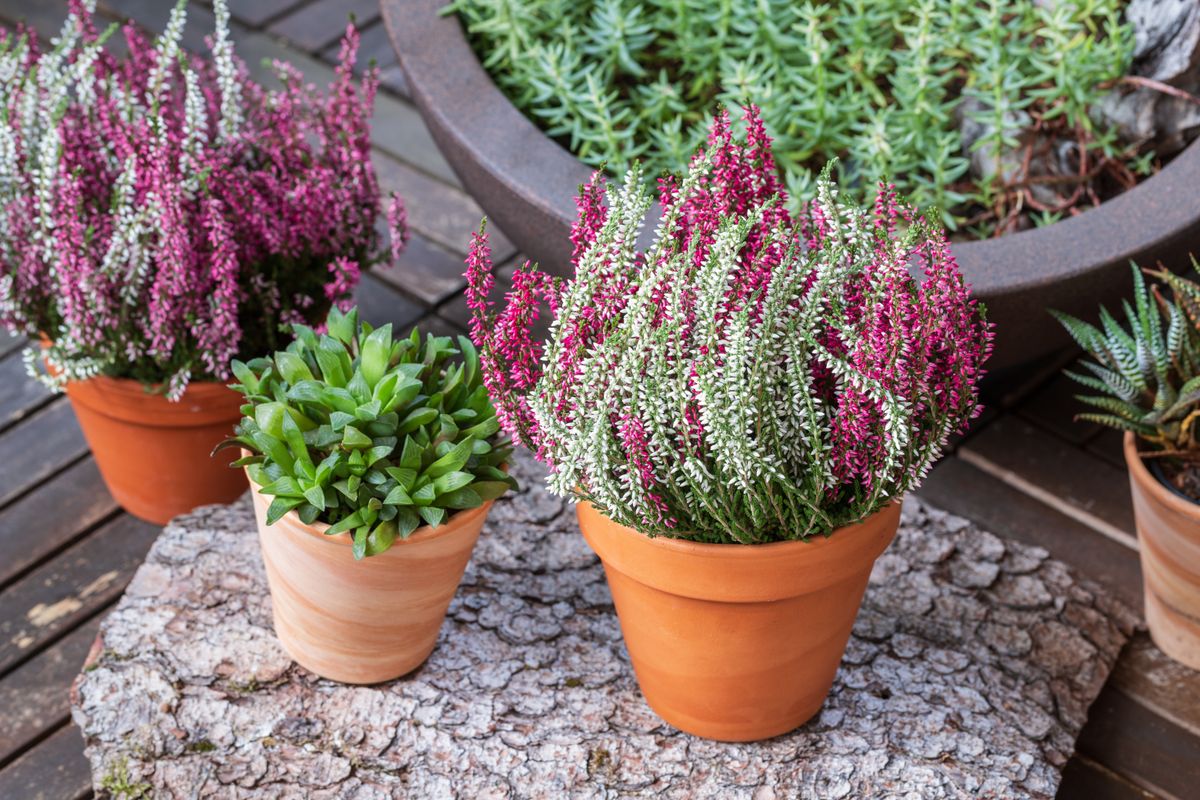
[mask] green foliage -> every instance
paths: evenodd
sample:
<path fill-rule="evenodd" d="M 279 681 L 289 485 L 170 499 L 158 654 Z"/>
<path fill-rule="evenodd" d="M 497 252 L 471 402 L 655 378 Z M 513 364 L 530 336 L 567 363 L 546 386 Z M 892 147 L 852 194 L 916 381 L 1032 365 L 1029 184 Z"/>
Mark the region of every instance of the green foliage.
<path fill-rule="evenodd" d="M 1146 171 L 1109 131 L 1097 130 L 1088 113 L 1107 85 L 1125 75 L 1132 56 L 1132 31 L 1121 22 L 1122 0 L 806 0 L 452 0 L 447 10 L 459 13 L 487 70 L 522 111 L 586 162 L 623 175 L 634 159 L 643 159 L 649 175 L 681 172 L 700 143 L 715 105 L 760 105 L 791 195 L 797 199 L 811 197 L 818 172 L 829 159 L 840 157 L 839 185 L 859 187 L 860 199 L 870 199 L 876 179 L 889 175 L 916 206 L 945 208 L 944 222 L 951 227 L 965 223 L 987 234 L 1007 213 L 1004 198 L 1021 178 L 1000 163 L 1001 154 L 1030 143 L 1019 140 L 1023 131 L 1037 127 L 1072 143 L 1083 142 L 1093 157 L 1117 158 L 1136 171 Z M 977 185 L 968 174 L 970 155 L 978 150 L 996 163 L 989 181 Z M 980 123 L 984 134 L 967 147 L 960 129 L 962 113 Z"/>
<path fill-rule="evenodd" d="M 260 493 L 274 497 L 268 510 L 268 525 L 294 510 L 304 523 L 325 522 L 328 534 L 352 532 L 356 559 L 386 551 L 397 538 L 405 539 L 423 522 L 435 528 L 458 510 L 475 508 L 517 486 L 502 468 L 512 451 L 499 437 L 499 422 L 481 379 L 476 352 L 469 339 L 459 336 L 457 349 L 450 338 L 428 335 L 423 342 L 417 329 L 406 338 L 394 339 L 390 323 L 375 329 L 359 320 L 356 309 L 345 314 L 333 309 L 324 336 L 303 325 L 294 325 L 295 339 L 284 352 L 231 366 L 239 382 L 232 386 L 247 397 L 237 435 L 222 446 L 237 444 L 254 454 L 235 463 L 246 466 Z"/>
<path fill-rule="evenodd" d="M 1136 265 L 1133 270 L 1135 288 L 1133 305 L 1126 301 L 1123 306 L 1127 324 L 1124 328 L 1108 310 L 1101 308 L 1099 328 L 1063 313 L 1054 313 L 1072 336 L 1095 360 L 1082 363 L 1089 374 L 1066 373 L 1073 379 L 1098 394 L 1078 396 L 1080 401 L 1097 410 L 1077 417 L 1136 434 L 1158 450 L 1181 458 L 1200 461 L 1200 285 L 1165 270 L 1147 273 L 1169 286 L 1174 297 L 1168 302 L 1158 287 L 1148 287 Z"/>

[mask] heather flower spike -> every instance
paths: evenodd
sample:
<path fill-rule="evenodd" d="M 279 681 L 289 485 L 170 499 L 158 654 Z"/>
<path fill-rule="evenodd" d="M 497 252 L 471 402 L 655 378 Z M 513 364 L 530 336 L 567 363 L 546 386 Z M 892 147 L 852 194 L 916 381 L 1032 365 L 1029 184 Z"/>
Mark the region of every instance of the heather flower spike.
<path fill-rule="evenodd" d="M 335 82 L 323 95 L 307 84 L 292 66 L 274 65 L 284 86 L 271 92 L 254 83 L 233 53 L 225 0 L 215 0 L 211 60 L 182 54 L 179 46 L 187 17 L 183 1 L 173 8 L 165 31 L 151 42 L 130 24 L 122 29 L 129 54 L 119 61 L 104 48 L 116 28 L 96 32 L 93 0 L 71 0 L 69 18 L 50 49 L 42 49 L 29 32 L 0 32 L 0 320 L 11 330 L 51 341 L 44 353 L 53 374 L 40 376 L 54 386 L 100 374 L 157 384 L 177 399 L 192 378 L 228 381 L 230 359 L 272 351 L 286 342 L 290 323 L 321 321 L 331 305 L 346 306 L 362 269 L 377 257 L 378 186 L 369 155 L 369 122 L 377 80 L 375 72 L 356 82 L 351 71 L 358 45 L 358 31 L 348 26 Z M 402 227 L 404 209 L 394 197 L 388 218 Z M 403 245 L 403 232 L 392 239 L 395 248 Z"/>
<path fill-rule="evenodd" d="M 496 314 L 487 299 L 494 287 L 485 231 L 474 236 L 467 262 L 468 300 L 484 378 L 506 431 L 551 466 L 550 490 L 590 501 L 608 518 L 643 531 L 704 541 L 749 543 L 809 537 L 863 519 L 919 483 L 948 439 L 979 412 L 976 384 L 991 349 L 991 330 L 959 273 L 944 233 L 882 186 L 873 208 L 844 205 L 826 169 L 814 198 L 797 219 L 789 215 L 758 110 L 750 107 L 740 139 L 724 112 L 714 120 L 708 142 L 684 177 L 660 180 L 662 211 L 653 244 L 643 253 L 635 247 L 651 199 L 636 166 L 618 188 L 607 188 L 599 174 L 581 190 L 573 232 L 575 277 L 561 284 L 529 267 L 518 272 L 504 308 Z M 531 332 L 543 309 L 553 316 L 544 351 Z"/>

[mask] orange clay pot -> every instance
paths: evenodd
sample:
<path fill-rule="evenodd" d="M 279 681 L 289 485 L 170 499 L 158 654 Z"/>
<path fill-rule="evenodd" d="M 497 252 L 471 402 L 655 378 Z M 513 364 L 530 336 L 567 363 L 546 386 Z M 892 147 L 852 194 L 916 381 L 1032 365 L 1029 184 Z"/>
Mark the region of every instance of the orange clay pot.
<path fill-rule="evenodd" d="M 342 683 L 371 684 L 406 675 L 425 661 L 433 649 L 448 606 L 457 589 L 492 503 L 455 513 L 435 529 L 423 524 L 405 540 L 397 539 L 388 551 L 356 561 L 352 554 L 352 536 L 346 532 L 327 537 L 323 532 L 330 526 L 321 523 L 305 524 L 291 511 L 273 525 L 264 524 L 271 499 L 254 489 L 253 496 L 261 546 L 272 599 L 275 632 L 292 659 L 316 674 Z"/>
<path fill-rule="evenodd" d="M 609 520 L 588 503 L 579 503 L 577 511 L 582 534 L 602 560 L 638 683 L 650 707 L 672 726 L 701 737 L 726 741 L 752 741 L 790 732 L 816 714 L 830 690 L 875 561 L 895 536 L 901 508 L 897 501 L 860 523 L 839 529 L 827 538 L 757 545 L 705 544 L 645 535 Z"/>
<path fill-rule="evenodd" d="M 1126 432 L 1124 440 L 1124 452 L 1129 473 L 1138 535 L 1143 577 L 1145 613 L 1152 639 L 1168 656 L 1194 669 L 1200 670 L 1200 505 L 1173 493 L 1153 476 L 1139 455 L 1134 436 Z"/>
<path fill-rule="evenodd" d="M 212 449 L 231 434 L 240 417 L 241 395 L 221 384 L 205 382 L 190 383 L 179 402 L 170 402 L 162 395 L 150 393 L 137 381 L 102 376 L 67 384 L 66 391 L 110 494 L 129 513 L 159 525 L 200 505 L 231 502 L 246 491 L 247 483 L 242 471 L 228 467 L 237 457 L 237 450 L 227 450 L 212 457 Z"/>

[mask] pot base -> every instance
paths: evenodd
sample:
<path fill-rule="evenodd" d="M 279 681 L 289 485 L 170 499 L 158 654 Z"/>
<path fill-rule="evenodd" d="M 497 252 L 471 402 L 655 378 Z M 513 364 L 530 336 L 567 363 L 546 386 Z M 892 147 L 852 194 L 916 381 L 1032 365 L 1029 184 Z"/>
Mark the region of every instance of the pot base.
<path fill-rule="evenodd" d="M 1194 670 L 1200 671 L 1200 620 L 1177 611 L 1166 605 L 1148 585 L 1144 592 L 1145 615 L 1151 638 L 1155 645 L 1172 659 Z"/>
<path fill-rule="evenodd" d="M 67 384 L 66 392 L 108 490 L 119 505 L 135 517 L 162 526 L 175 517 L 203 505 L 233 502 L 248 489 L 243 472 L 228 465 L 237 458 L 233 450 L 212 456 L 213 448 L 232 433 L 241 416 L 241 395 L 219 383 L 191 383 L 178 403 L 148 392 L 136 381 L 101 376 Z"/>
<path fill-rule="evenodd" d="M 254 488 L 253 495 L 260 545 L 270 593 L 275 633 L 292 660 L 319 676 L 346 684 L 373 684 L 391 680 L 412 672 L 428 659 L 435 646 L 450 603 L 456 591 L 491 506 L 490 501 L 480 507 L 457 512 L 436 529 L 423 526 L 406 539 L 396 541 L 386 552 L 360 560 L 353 559 L 351 535 L 344 533 L 326 536 L 327 524 L 303 524 L 292 510 L 272 525 L 265 525 L 269 499 Z"/>
<path fill-rule="evenodd" d="M 587 503 L 580 503 L 577 510 L 583 535 L 602 560 L 623 635 L 642 694 L 653 711 L 679 730 L 713 740 L 743 742 L 769 739 L 797 728 L 818 713 L 833 683 L 875 560 L 897 533 L 900 504 L 889 505 L 861 523 L 812 540 L 756 545 L 708 544 L 646 536 L 608 519 Z"/>

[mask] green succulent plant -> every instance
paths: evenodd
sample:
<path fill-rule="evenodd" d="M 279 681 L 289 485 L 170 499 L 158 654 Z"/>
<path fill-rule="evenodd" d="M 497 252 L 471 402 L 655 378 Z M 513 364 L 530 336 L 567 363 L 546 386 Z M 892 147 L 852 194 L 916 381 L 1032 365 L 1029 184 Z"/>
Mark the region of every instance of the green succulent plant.
<path fill-rule="evenodd" d="M 234 463 L 246 467 L 259 492 L 273 497 L 266 518 L 271 525 L 293 509 L 304 523 L 327 522 L 327 535 L 351 531 L 356 559 L 386 551 L 397 538 L 405 539 L 423 522 L 435 528 L 456 511 L 478 507 L 517 486 L 503 468 L 511 453 L 481 379 L 476 351 L 466 337 L 425 336 L 414 329 L 409 337 L 394 339 L 390 323 L 374 329 L 352 310 L 344 314 L 335 309 L 329 315 L 326 335 L 304 325 L 294 325 L 295 341 L 272 357 L 231 363 L 238 383 L 231 385 L 247 397 L 235 436 L 221 446 L 239 445 L 253 454 Z"/>
<path fill-rule="evenodd" d="M 1134 265 L 1134 302 L 1122 304 L 1128 325 L 1124 328 L 1108 310 L 1101 308 L 1099 328 L 1063 313 L 1053 312 L 1075 340 L 1094 360 L 1081 362 L 1089 374 L 1067 373 L 1071 378 L 1099 394 L 1078 396 L 1079 400 L 1097 410 L 1076 417 L 1134 433 L 1162 454 L 1190 461 L 1200 461 L 1200 284 L 1164 270 L 1145 272 L 1169 287 L 1173 296 L 1169 301 L 1158 286 L 1148 287 L 1141 271 Z"/>

